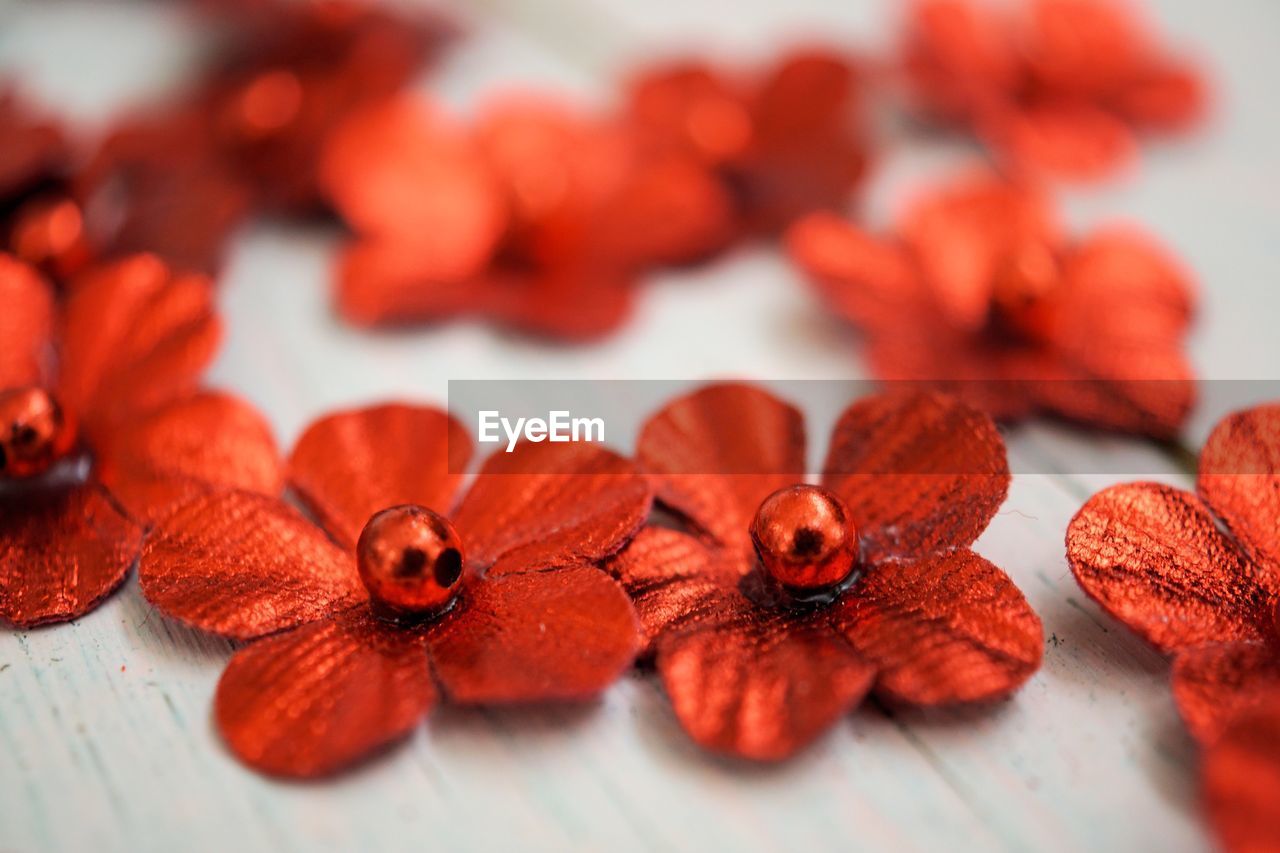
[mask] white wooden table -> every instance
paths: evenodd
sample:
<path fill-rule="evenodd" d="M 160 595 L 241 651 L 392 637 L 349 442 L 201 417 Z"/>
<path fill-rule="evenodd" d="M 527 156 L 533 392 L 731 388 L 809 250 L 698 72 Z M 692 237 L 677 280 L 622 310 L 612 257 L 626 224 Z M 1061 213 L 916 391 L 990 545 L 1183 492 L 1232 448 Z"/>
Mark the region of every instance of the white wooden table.
<path fill-rule="evenodd" d="M 404 745 L 351 774 L 319 784 L 281 784 L 246 771 L 225 752 L 210 725 L 210 699 L 230 646 L 181 628 L 153 612 L 132 585 L 72 626 L 0 634 L 0 850 L 655 850 L 879 849 L 1190 850 L 1207 845 L 1195 811 L 1195 751 L 1175 719 L 1164 661 L 1085 601 L 1068 573 L 1061 543 L 1069 517 L 1092 491 L 1128 476 L 1095 474 L 1090 455 L 1128 446 L 1117 439 L 1096 444 L 1056 426 L 1031 426 L 1010 435 L 1012 452 L 1067 473 L 1022 476 L 978 549 L 1012 575 L 1044 619 L 1047 643 L 1044 668 L 1013 701 L 993 711 L 894 716 L 864 707 L 790 765 L 756 769 L 709 759 L 687 744 L 651 678 L 629 676 L 597 706 L 576 710 L 439 713 Z M 334 407 L 395 396 L 443 402 L 448 378 L 692 378 L 732 374 L 774 379 L 858 377 L 852 346 L 773 251 L 755 248 L 693 273 L 666 276 L 647 289 L 636 320 L 616 338 L 591 349 L 556 349 L 466 325 L 382 338 L 352 331 L 331 318 L 325 291 L 334 235 L 262 225 L 238 241 L 222 294 L 230 334 L 212 378 L 262 406 L 286 447 L 310 419 Z M 1205 311 L 1191 348 L 1200 370 L 1212 379 L 1274 378 L 1280 359 L 1280 135 L 1274 88 L 1280 76 L 1280 5 L 1271 0 L 1234 0 L 1230 5 L 1166 0 L 1153 4 L 1165 32 L 1211 62 L 1219 97 L 1213 125 L 1192 140 L 1149 148 L 1137 173 L 1117 183 L 1067 198 L 1071 220 L 1083 225 L 1117 214 L 1135 216 L 1180 251 L 1205 286 Z M 779 38 L 808 31 L 875 46 L 888 37 L 893 0 L 485 0 L 468 9 L 473 34 L 427 86 L 464 111 L 491 90 L 520 82 L 602 99 L 615 75 L 635 58 L 690 46 L 760 56 Z M 128 100 L 160 89 L 188 58 L 189 40 L 163 5 L 0 0 L 0 68 L 18 70 L 39 92 L 90 126 Z M 871 211 L 883 221 L 897 190 L 955 162 L 963 150 L 936 142 L 893 153 L 873 185 Z M 1196 447 L 1221 411 L 1203 411 L 1190 432 Z M 1169 462 L 1166 480 L 1190 481 Z"/>

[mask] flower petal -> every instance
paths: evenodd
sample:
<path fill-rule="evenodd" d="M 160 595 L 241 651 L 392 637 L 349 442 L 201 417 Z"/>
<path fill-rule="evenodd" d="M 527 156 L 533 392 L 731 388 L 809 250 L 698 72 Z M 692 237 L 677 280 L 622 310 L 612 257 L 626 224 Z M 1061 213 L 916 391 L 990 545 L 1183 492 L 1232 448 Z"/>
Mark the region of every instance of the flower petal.
<path fill-rule="evenodd" d="M 837 422 L 824 468 L 823 485 L 840 495 L 850 507 L 863 542 L 864 559 L 872 563 L 891 558 L 916 558 L 952 548 L 969 546 L 989 524 L 1007 494 L 1010 474 L 1003 441 L 989 417 L 978 410 L 951 397 L 929 393 L 903 392 L 868 398 L 849 407 Z"/>
<path fill-rule="evenodd" d="M 83 421 L 95 426 L 109 424 L 115 417 L 158 405 L 195 388 L 200 375 L 216 353 L 222 329 L 214 310 L 210 281 L 202 276 L 175 276 L 154 256 L 140 255 L 92 269 L 75 283 L 65 304 L 61 339 L 60 386 L 63 402 Z"/>
<path fill-rule="evenodd" d="M 651 652 L 660 637 L 692 622 L 700 622 L 718 615 L 727 598 L 735 595 L 741 575 L 736 565 L 698 540 L 674 530 L 658 527 L 646 527 L 620 552 L 602 567 L 619 580 L 635 606 L 645 638 L 645 653 Z"/>
<path fill-rule="evenodd" d="M 599 338 L 619 328 L 631 313 L 635 280 L 631 276 L 600 265 L 567 263 L 534 272 L 505 272 L 500 269 L 485 275 L 477 285 L 483 310 L 501 322 L 520 331 L 550 338 L 574 342 L 584 342 Z"/>
<path fill-rule="evenodd" d="M 180 499 L 212 487 L 247 490 L 277 496 L 283 487 L 282 465 L 270 427 L 261 414 L 245 402 L 228 394 L 206 391 L 165 405 L 107 431 L 99 444 L 95 460 L 95 475 L 135 518 L 154 521 Z"/>
<path fill-rule="evenodd" d="M 579 566 L 550 571 L 528 572 L 470 581 L 454 610 L 437 624 L 428 639 L 433 668 L 451 701 L 470 704 L 592 698 L 610 685 L 631 665 L 639 649 L 640 639 L 635 613 L 620 585 L 596 568 Z"/>
<path fill-rule="evenodd" d="M 1147 64 L 1136 78 L 1114 96 L 1114 105 L 1118 112 L 1141 129 L 1161 131 L 1177 131 L 1190 127 L 1204 117 L 1209 99 L 1205 84 L 1198 71 L 1192 64 L 1177 60 L 1161 59 Z"/>
<path fill-rule="evenodd" d="M 1267 703 L 1235 722 L 1203 758 L 1202 786 L 1209 819 L 1224 849 L 1233 853 L 1270 853 L 1280 849 L 1280 810 L 1276 810 L 1276 791 L 1280 789 L 1280 696 L 1274 696 Z"/>
<path fill-rule="evenodd" d="M 274 775 L 305 778 L 325 775 L 344 768 L 409 733 L 439 699 L 429 672 L 421 631 L 397 627 L 359 608 L 257 642 L 235 653 L 218 685 L 214 713 L 218 729 L 235 755 L 255 769 Z"/>
<path fill-rule="evenodd" d="M 875 566 L 841 599 L 831 617 L 832 622 L 879 671 L 875 687 L 876 694 L 913 705 L 935 705 L 998 699 L 1020 687 L 1039 667 L 1043 653 L 1043 625 L 1018 588 L 1003 571 L 973 552 L 959 550 L 919 561 Z"/>
<path fill-rule="evenodd" d="M 289 459 L 289 483 L 328 532 L 342 545 L 353 549 L 364 526 L 372 515 L 391 506 L 414 503 L 447 515 L 472 453 L 470 438 L 460 423 L 440 409 L 400 404 L 385 405 L 336 413 L 313 422 L 299 439 Z"/>
<path fill-rule="evenodd" d="M 484 294 L 482 284 L 472 278 L 451 278 L 455 273 L 433 267 L 433 258 L 406 241 L 366 238 L 352 243 L 343 250 L 337 265 L 336 297 L 338 310 L 346 321 L 361 327 L 385 327 L 442 320 L 472 310 L 482 301 Z"/>
<path fill-rule="evenodd" d="M 1089 103 L 1068 101 L 1046 103 L 1003 112 L 988 122 L 983 135 L 1022 168 L 1075 180 L 1098 180 L 1115 171 L 1132 159 L 1136 150 L 1136 142 L 1130 129 L 1117 117 Z"/>
<path fill-rule="evenodd" d="M 244 491 L 217 491 L 197 495 L 174 509 L 147 537 L 139 568 L 141 587 L 146 598 L 168 616 L 208 632 L 237 639 L 249 639 L 325 617 L 366 598 L 352 555 L 341 549 L 291 507 L 276 499 Z"/>
<path fill-rule="evenodd" d="M 1173 672 L 1173 690 L 1180 714 L 1194 737 L 1204 745 L 1219 738 L 1230 722 L 1244 712 L 1260 704 L 1264 697 L 1280 691 L 1280 654 L 1274 646 L 1263 643 L 1235 643 L 1201 647 L 1182 651 L 1175 657 Z"/>
<path fill-rule="evenodd" d="M 91 485 L 45 494 L 22 493 L 0 497 L 0 619 L 22 627 L 70 620 L 89 612 L 122 582 L 141 548 L 142 530 L 110 501 L 102 490 Z"/>
<path fill-rule="evenodd" d="M 724 384 L 707 386 L 669 403 L 645 423 L 636 447 L 639 461 L 656 479 L 658 500 L 680 513 L 746 565 L 755 557 L 748 530 L 761 501 L 775 491 L 805 479 L 805 439 L 802 413 L 766 391 L 748 385 Z"/>
<path fill-rule="evenodd" d="M 429 104 L 410 96 L 400 96 L 352 113 L 330 136 L 321 164 L 321 185 L 340 213 L 360 232 L 416 247 L 420 257 L 445 280 L 462 280 L 477 274 L 487 263 L 506 225 L 506 212 L 493 175 L 464 133 Z"/>
<path fill-rule="evenodd" d="M 53 291 L 34 269 L 0 252 L 0 303 L 5 308 L 0 314 L 0 339 L 5 343 L 0 349 L 0 390 L 43 384 L 46 380 L 51 357 L 55 310 Z"/>
<path fill-rule="evenodd" d="M 1067 556 L 1078 583 L 1102 608 L 1164 652 L 1207 644 L 1260 639 L 1259 617 L 1263 597 L 1248 562 L 1231 541 L 1216 528 L 1213 518 L 1194 495 L 1153 482 L 1112 486 L 1091 498 L 1074 517 L 1067 531 Z"/>
<path fill-rule="evenodd" d="M 1273 594 L 1280 593 L 1280 536 L 1276 533 L 1280 524 L 1280 404 L 1270 404 L 1231 414 L 1216 426 L 1202 450 L 1197 490 L 1204 500 L 1227 525 L 1234 537 L 1254 560 Z"/>
<path fill-rule="evenodd" d="M 876 671 L 819 617 L 754 609 L 724 614 L 725 620 L 666 637 L 659 643 L 657 666 L 679 722 L 695 743 L 713 751 L 756 760 L 783 760 L 806 746 L 862 700 L 873 682 Z"/>
<path fill-rule="evenodd" d="M 906 252 L 896 244 L 877 238 L 839 217 L 828 213 L 814 213 L 798 221 L 786 233 L 786 245 L 789 256 L 809 277 L 830 308 L 855 326 L 873 325 L 898 318 L 905 312 L 924 310 L 924 294 L 916 270 Z"/>
<path fill-rule="evenodd" d="M 510 453 L 494 453 L 487 461 L 451 519 L 465 542 L 469 564 L 479 571 L 505 572 L 547 568 L 598 561 L 618 551 L 638 531 L 649 513 L 652 495 L 647 480 L 631 461 L 592 443 L 521 443 Z"/>

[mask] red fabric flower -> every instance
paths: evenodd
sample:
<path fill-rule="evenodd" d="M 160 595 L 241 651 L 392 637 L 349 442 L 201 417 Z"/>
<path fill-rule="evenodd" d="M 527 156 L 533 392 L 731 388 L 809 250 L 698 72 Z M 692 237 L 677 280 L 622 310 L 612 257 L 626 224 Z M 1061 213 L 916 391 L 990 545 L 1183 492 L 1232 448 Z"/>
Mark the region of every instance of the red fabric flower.
<path fill-rule="evenodd" d="M 466 433 L 455 420 L 437 409 L 389 405 L 324 417 L 306 430 L 289 458 L 289 483 L 323 529 L 282 501 L 235 490 L 204 494 L 175 509 L 149 536 L 139 565 L 143 594 L 163 612 L 195 627 L 239 640 L 262 639 L 235 654 L 217 687 L 216 725 L 236 755 L 254 768 L 276 775 L 308 777 L 336 771 L 411 730 L 442 697 L 463 704 L 585 699 L 602 691 L 632 663 L 639 642 L 634 611 L 621 587 L 594 565 L 618 551 L 643 523 L 651 503 L 650 486 L 631 462 L 590 444 L 526 444 L 489 458 L 464 498 L 453 504 L 471 449 Z"/>
<path fill-rule="evenodd" d="M 701 253 L 727 227 L 728 211 L 716 187 L 693 160 L 670 154 L 650 155 L 619 124 L 578 114 L 557 103 L 533 99 L 509 100 L 492 105 L 468 131 L 428 104 L 404 96 L 355 115 L 333 135 L 324 159 L 321 178 L 333 204 L 357 233 L 357 241 L 345 250 L 338 274 L 338 306 L 345 318 L 360 325 L 403 324 L 475 313 L 524 330 L 570 340 L 594 338 L 616 328 L 627 316 L 636 271 L 648 265 L 678 261 Z"/>
<path fill-rule="evenodd" d="M 1136 133 L 1179 131 L 1195 123 L 1204 113 L 1206 96 L 1199 74 L 1191 64 L 1166 52 L 1122 3 L 1099 0 L 1038 0 L 1008 8 L 983 0 L 917 0 L 912 7 L 903 49 L 906 77 L 918 108 L 931 118 L 968 128 L 987 142 L 1001 159 L 1015 166 L 1079 179 L 1099 178 L 1126 162 L 1134 152 Z"/>
<path fill-rule="evenodd" d="M 660 675 L 682 726 L 697 743 L 711 750 L 759 760 L 783 760 L 811 741 L 871 692 L 888 700 L 925 706 L 994 699 L 1011 693 L 1037 669 L 1043 653 L 1041 622 L 1006 574 L 969 549 L 1005 498 L 1010 477 L 1002 441 L 989 417 L 946 396 L 923 394 L 872 397 L 847 408 L 835 428 L 820 488 L 804 484 L 805 440 L 801 413 L 764 391 L 741 385 L 710 386 L 671 403 L 647 422 L 639 439 L 639 458 L 655 479 L 658 500 L 685 521 L 693 534 L 648 527 L 609 566 L 632 595 Z"/>
<path fill-rule="evenodd" d="M 1032 189 L 980 174 L 929 192 L 906 209 L 892 238 L 879 238 L 830 215 L 815 215 L 797 224 L 788 235 L 789 253 L 809 276 L 832 310 L 864 331 L 872 370 L 879 379 L 933 382 L 984 407 L 997 419 L 1018 419 L 1040 411 L 1097 427 L 1164 437 L 1175 436 L 1194 404 L 1195 389 L 1182 346 L 1193 312 L 1192 288 L 1181 266 L 1147 236 L 1130 227 L 1107 226 L 1076 242 L 1064 238 L 1046 201 Z"/>
<path fill-rule="evenodd" d="M 302 213 L 318 208 L 321 200 L 317 180 L 321 152 L 329 133 L 357 109 L 391 95 L 407 84 L 442 48 L 453 32 L 442 20 L 430 14 L 402 12 L 360 0 L 325 0 L 303 3 L 271 1 L 229 17 L 233 36 L 187 100 L 206 118 L 212 140 L 235 173 L 253 191 L 257 205 Z"/>
<path fill-rule="evenodd" d="M 692 154 L 716 176 L 733 207 L 737 233 L 775 235 L 801 215 L 819 210 L 844 211 L 867 167 L 867 149 L 862 125 L 860 73 L 845 57 L 813 48 L 789 53 L 759 74 L 741 77 L 701 61 L 690 60 L 646 70 L 628 85 L 627 115 L 637 132 L 657 145 Z"/>
<path fill-rule="evenodd" d="M 1093 496 L 1073 520 L 1067 534 L 1068 558 L 1079 585 L 1107 611 L 1161 650 L 1174 656 L 1173 687 L 1178 706 L 1193 735 L 1202 742 L 1213 741 L 1231 719 L 1280 686 L 1280 624 L 1277 620 L 1280 587 L 1280 405 L 1272 404 L 1233 414 L 1216 426 L 1201 454 L 1196 495 L 1153 482 L 1118 485 Z"/>
<path fill-rule="evenodd" d="M 1273 853 L 1280 848 L 1280 811 L 1276 807 L 1277 792 L 1280 788 L 1280 694 L 1273 694 L 1231 723 L 1218 742 L 1205 751 L 1202 773 L 1202 786 L 1209 819 L 1226 853 Z"/>
<path fill-rule="evenodd" d="M 215 352 L 219 331 L 206 279 L 174 276 L 155 257 L 141 256 L 93 269 L 76 282 L 72 293 L 59 304 L 48 284 L 32 269 L 0 253 L 0 338 L 5 342 L 0 351 L 0 620 L 22 626 L 72 619 L 89 611 L 119 584 L 138 555 L 144 523 L 170 501 L 216 484 L 276 491 L 281 476 L 269 430 L 258 414 L 231 396 L 196 390 L 198 377 Z"/>

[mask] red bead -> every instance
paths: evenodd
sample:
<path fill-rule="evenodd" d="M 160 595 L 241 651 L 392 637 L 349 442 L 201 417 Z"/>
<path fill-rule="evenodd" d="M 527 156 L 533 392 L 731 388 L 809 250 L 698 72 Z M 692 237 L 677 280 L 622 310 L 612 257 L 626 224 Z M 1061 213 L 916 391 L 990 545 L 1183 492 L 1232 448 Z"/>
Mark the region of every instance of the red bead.
<path fill-rule="evenodd" d="M 859 547 L 856 527 L 844 502 L 832 492 L 816 486 L 798 485 L 779 490 L 764 500 L 757 511 L 751 527 L 751 536 L 764 568 L 784 586 L 800 590 L 818 590 L 838 584 L 850 575 L 858 561 Z"/>
<path fill-rule="evenodd" d="M 47 390 L 31 387 L 0 392 L 0 477 L 29 477 L 43 473 L 70 450 L 75 435 L 61 407 Z"/>
<path fill-rule="evenodd" d="M 450 603 L 460 589 L 465 561 L 461 540 L 449 521 L 430 509 L 415 505 L 403 505 L 384 510 L 374 515 L 365 525 L 357 545 L 358 570 L 375 603 L 398 614 L 424 614 L 440 611 Z"/>

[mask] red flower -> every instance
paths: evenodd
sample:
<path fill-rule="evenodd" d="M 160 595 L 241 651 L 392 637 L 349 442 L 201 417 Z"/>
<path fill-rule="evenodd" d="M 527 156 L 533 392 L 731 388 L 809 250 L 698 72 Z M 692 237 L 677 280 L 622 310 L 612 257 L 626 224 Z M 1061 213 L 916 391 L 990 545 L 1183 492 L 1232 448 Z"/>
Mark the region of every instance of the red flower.
<path fill-rule="evenodd" d="M 1147 34 L 1145 24 L 1131 16 L 1121 3 L 1098 0 L 1034 0 L 1013 11 L 982 0 L 917 0 L 912 9 L 904 46 L 906 76 L 918 108 L 930 117 L 967 128 L 985 140 L 1000 158 L 1017 166 L 1077 178 L 1097 178 L 1113 170 L 1132 156 L 1137 132 L 1173 132 L 1193 124 L 1204 112 L 1205 90 L 1196 70 L 1183 59 L 1171 56 Z"/>
<path fill-rule="evenodd" d="M 817 214 L 797 224 L 788 235 L 789 250 L 834 311 L 864 331 L 873 374 L 882 379 L 934 382 L 979 404 L 998 419 L 1017 419 L 1040 411 L 1098 427 L 1166 437 L 1175 435 L 1192 408 L 1195 388 L 1181 345 L 1193 312 L 1192 289 L 1181 267 L 1147 236 L 1130 227 L 1106 227 L 1076 242 L 1064 239 L 1044 198 L 1030 189 L 980 174 L 923 195 L 900 218 L 895 238 L 881 239 L 835 217 Z"/>
<path fill-rule="evenodd" d="M 358 109 L 391 95 L 412 80 L 453 34 L 444 22 L 430 14 L 399 12 L 361 0 L 320 0 L 301 4 L 274 0 L 227 18 L 235 35 L 188 99 L 206 120 L 213 142 L 239 178 L 252 188 L 257 203 L 270 208 L 304 212 L 319 207 L 318 169 L 322 149 L 330 131 Z"/>
<path fill-rule="evenodd" d="M 361 325 L 398 324 L 476 313 L 528 331 L 569 339 L 587 339 L 612 331 L 626 318 L 636 272 L 644 266 L 695 257 L 726 228 L 728 214 L 717 188 L 692 159 L 667 154 L 651 155 L 616 123 L 583 116 L 553 102 L 524 99 L 495 103 L 468 132 L 425 103 L 401 97 L 356 115 L 333 135 L 322 166 L 322 180 L 332 202 L 357 233 L 357 241 L 346 250 L 338 274 L 338 305 L 345 318 Z"/>
<path fill-rule="evenodd" d="M 1196 495 L 1153 482 L 1118 485 L 1093 496 L 1072 521 L 1067 537 L 1068 558 L 1080 586 L 1107 611 L 1162 651 L 1174 655 L 1173 686 L 1178 706 L 1193 735 L 1205 743 L 1217 738 L 1226 723 L 1280 685 L 1280 624 L 1277 620 L 1280 585 L 1280 405 L 1273 404 L 1233 414 L 1217 425 L 1202 451 Z"/>
<path fill-rule="evenodd" d="M 166 503 L 214 484 L 271 490 L 279 487 L 278 464 L 268 428 L 247 405 L 225 395 L 196 391 L 198 377 L 215 352 L 219 331 L 206 279 L 174 276 L 154 257 L 140 256 L 86 272 L 63 303 L 58 305 L 48 284 L 30 268 L 0 254 L 0 338 L 5 342 L 0 351 L 0 620 L 22 626 L 72 619 L 89 611 L 119 584 L 139 553 L 143 524 Z"/>
<path fill-rule="evenodd" d="M 1276 793 L 1280 788 L 1280 695 L 1273 695 L 1232 722 L 1218 742 L 1206 750 L 1203 762 L 1202 785 L 1209 819 L 1226 853 L 1273 853 L 1280 848 L 1280 812 L 1276 808 Z"/>
<path fill-rule="evenodd" d="M 1005 498 L 1010 477 L 1002 441 L 988 417 L 948 397 L 925 394 L 873 397 L 848 407 L 835 428 L 820 487 L 804 485 L 805 445 L 802 415 L 780 400 L 746 385 L 711 386 L 672 402 L 645 424 L 639 442 L 639 459 L 655 478 L 658 499 L 692 528 L 693 535 L 656 527 L 647 528 L 609 565 L 633 597 L 660 675 L 682 726 L 697 743 L 713 751 L 772 761 L 790 756 L 860 702 L 869 691 L 889 700 L 925 706 L 994 699 L 1011 693 L 1037 669 L 1043 652 L 1041 622 L 1006 574 L 969 549 Z"/>
<path fill-rule="evenodd" d="M 743 79 L 706 63 L 692 60 L 647 70 L 630 83 L 627 113 L 637 132 L 655 144 L 694 155 L 718 178 L 735 211 L 737 232 L 775 235 L 801 215 L 819 210 L 843 211 L 866 169 L 867 153 L 862 124 L 859 72 L 845 58 L 822 50 L 803 50 L 784 55 L 772 68 Z"/>
<path fill-rule="evenodd" d="M 238 758 L 270 774 L 307 777 L 336 771 L 411 730 L 443 696 L 462 704 L 584 699 L 601 692 L 631 664 L 638 642 L 635 615 L 621 587 L 593 565 L 617 551 L 643 523 L 652 500 L 648 483 L 630 462 L 593 445 L 527 444 L 489 458 L 469 491 L 446 518 L 472 449 L 459 423 L 437 409 L 389 405 L 324 417 L 306 430 L 289 459 L 289 482 L 323 529 L 280 500 L 238 491 L 210 492 L 176 508 L 149 536 L 139 565 L 143 594 L 166 614 L 206 631 L 242 640 L 265 638 L 236 653 L 219 683 L 215 706 L 216 725 Z"/>

